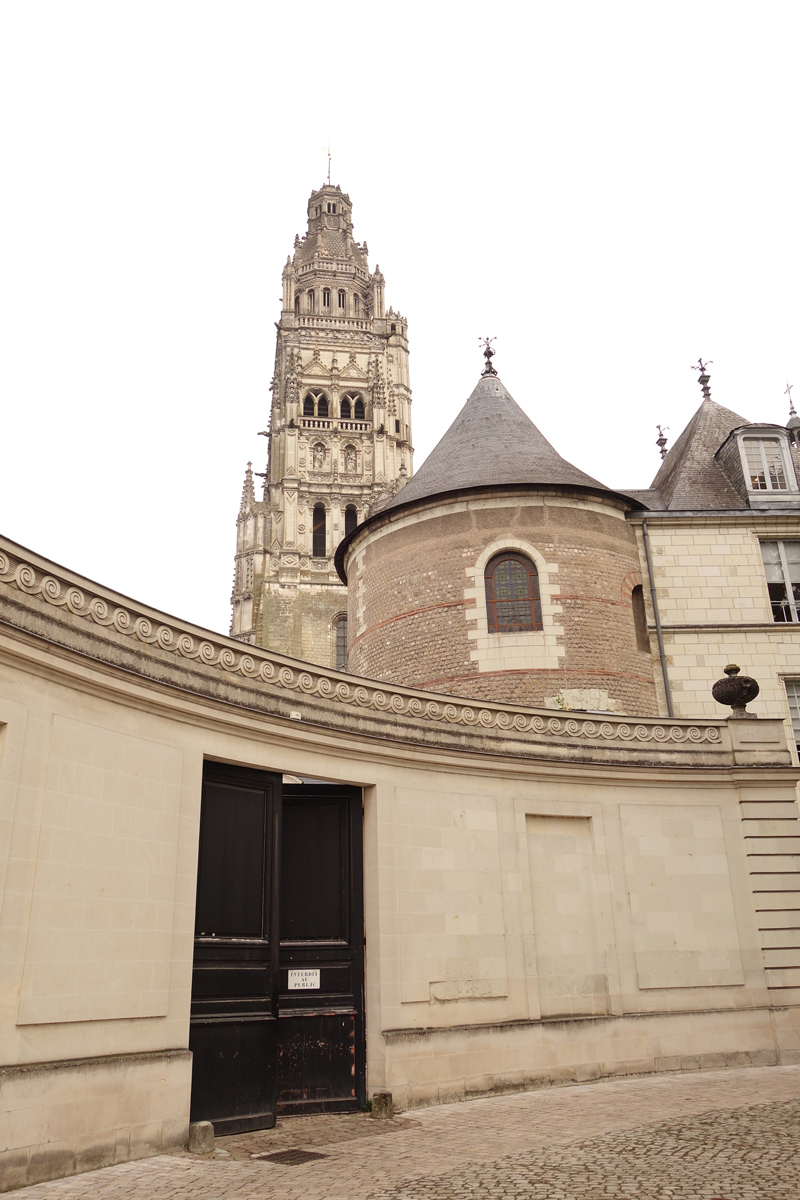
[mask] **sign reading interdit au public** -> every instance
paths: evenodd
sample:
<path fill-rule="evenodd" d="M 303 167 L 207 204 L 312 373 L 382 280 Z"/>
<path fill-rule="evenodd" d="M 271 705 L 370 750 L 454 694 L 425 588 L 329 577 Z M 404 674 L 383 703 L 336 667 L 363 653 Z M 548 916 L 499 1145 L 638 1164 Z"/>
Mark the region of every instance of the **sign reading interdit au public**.
<path fill-rule="evenodd" d="M 294 970 L 290 969 L 288 972 L 288 990 L 308 990 L 320 988 L 320 969 L 298 969 Z"/>

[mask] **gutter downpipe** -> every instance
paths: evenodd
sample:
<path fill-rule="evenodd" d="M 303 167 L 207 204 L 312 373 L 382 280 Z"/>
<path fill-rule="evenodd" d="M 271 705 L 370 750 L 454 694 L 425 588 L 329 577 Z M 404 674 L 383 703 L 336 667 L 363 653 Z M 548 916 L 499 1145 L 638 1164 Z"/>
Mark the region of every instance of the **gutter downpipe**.
<path fill-rule="evenodd" d="M 660 618 L 659 613 L 651 554 L 650 542 L 646 517 L 642 522 L 642 527 L 652 604 L 655 622 L 663 681 L 669 718 L 674 720 L 674 713 Z"/>

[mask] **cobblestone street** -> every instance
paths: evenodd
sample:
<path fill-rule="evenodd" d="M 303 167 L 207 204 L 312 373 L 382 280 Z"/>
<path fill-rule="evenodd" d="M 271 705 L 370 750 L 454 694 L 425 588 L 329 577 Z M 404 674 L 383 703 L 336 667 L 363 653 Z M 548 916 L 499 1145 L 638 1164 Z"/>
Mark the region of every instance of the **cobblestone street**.
<path fill-rule="evenodd" d="M 715 1071 L 614 1080 L 490 1098 L 419 1110 L 380 1123 L 363 1114 L 288 1119 L 272 1131 L 218 1140 L 214 1158 L 165 1155 L 25 1189 L 25 1200 L 338 1200 L 464 1200 L 528 1197 L 544 1200 L 794 1200 L 800 1199 L 800 1066 Z M 251 1157 L 300 1148 L 320 1156 L 294 1166 Z"/>

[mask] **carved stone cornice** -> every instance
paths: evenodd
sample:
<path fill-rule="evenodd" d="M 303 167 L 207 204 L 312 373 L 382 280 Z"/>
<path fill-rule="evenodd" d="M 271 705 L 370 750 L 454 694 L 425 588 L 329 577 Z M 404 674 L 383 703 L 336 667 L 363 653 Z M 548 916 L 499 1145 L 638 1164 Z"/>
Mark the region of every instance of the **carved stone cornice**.
<path fill-rule="evenodd" d="M 512 756 L 651 765 L 730 766 L 743 760 L 734 756 L 726 720 L 687 721 L 573 713 L 555 716 L 554 712 L 471 700 L 378 682 L 319 667 L 267 651 L 191 625 L 131 601 L 0 539 L 0 623 L 125 670 L 277 716 L 287 716 L 286 703 L 304 708 L 303 719 L 338 730 L 350 728 L 396 742 L 418 742 Z M 756 762 L 784 766 L 790 762 L 787 750 L 754 747 Z M 758 721 L 767 743 L 770 728 L 780 721 Z"/>

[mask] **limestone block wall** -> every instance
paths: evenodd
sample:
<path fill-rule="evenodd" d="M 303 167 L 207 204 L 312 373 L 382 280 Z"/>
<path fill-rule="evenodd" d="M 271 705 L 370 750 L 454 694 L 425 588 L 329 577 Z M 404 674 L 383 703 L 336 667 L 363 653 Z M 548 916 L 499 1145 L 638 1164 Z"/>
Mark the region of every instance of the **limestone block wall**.
<path fill-rule="evenodd" d="M 724 711 L 711 697 L 711 686 L 729 662 L 736 662 L 759 682 L 761 693 L 751 707 L 755 714 L 786 719 L 789 743 L 794 743 L 784 679 L 800 679 L 800 625 L 774 623 L 760 548 L 760 540 L 800 539 L 800 518 L 750 513 L 689 518 L 649 517 L 648 524 L 656 585 L 675 714 L 687 718 L 709 717 Z M 647 585 L 644 592 L 653 645 L 656 641 L 651 599 Z M 657 671 L 660 712 L 667 712 L 660 677 Z M 639 529 L 642 569 L 646 580 L 644 549 Z"/>
<path fill-rule="evenodd" d="M 0 1157 L 0 1192 L 157 1153 L 185 1149 L 188 1137 L 188 1115 L 191 1080 L 191 1056 L 188 1051 L 170 1051 L 0 1068 L 0 1126 L 3 1130 Z"/>
<path fill-rule="evenodd" d="M 795 780 L 781 721 L 673 721 L 584 716 L 453 700 L 321 669 L 224 638 L 139 606 L 0 539 L 0 1106 L 0 1178 L 26 1183 L 183 1144 L 189 1116 L 189 1024 L 201 783 L 204 758 L 363 788 L 367 1086 L 370 1091 L 390 1089 L 399 1105 L 428 1103 L 486 1091 L 637 1071 L 800 1060 L 800 963 L 792 901 L 800 839 Z"/>
<path fill-rule="evenodd" d="M 385 520 L 369 525 L 350 547 L 347 564 L 349 587 L 350 670 L 360 675 L 460 695 L 541 706 L 557 693 L 601 692 L 597 707 L 625 713 L 655 714 L 656 704 L 652 655 L 637 648 L 631 601 L 632 588 L 642 580 L 635 538 L 618 504 L 575 496 L 515 493 L 424 504 L 410 512 L 390 513 Z M 543 630 L 514 634 L 496 634 L 488 631 L 483 576 L 488 559 L 503 549 L 527 554 L 537 565 L 542 603 Z"/>

